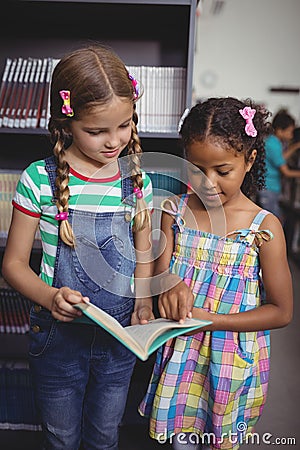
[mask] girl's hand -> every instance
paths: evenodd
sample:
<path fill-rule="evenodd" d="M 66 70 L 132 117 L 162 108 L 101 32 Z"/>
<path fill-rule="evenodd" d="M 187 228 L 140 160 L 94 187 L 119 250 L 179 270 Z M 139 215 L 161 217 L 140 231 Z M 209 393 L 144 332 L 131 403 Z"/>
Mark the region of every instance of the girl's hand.
<path fill-rule="evenodd" d="M 183 323 L 187 317 L 192 317 L 192 311 L 194 300 L 194 296 L 192 290 L 181 280 L 174 286 L 165 292 L 159 295 L 158 304 L 159 311 L 162 318 L 166 318 L 178 321 Z"/>
<path fill-rule="evenodd" d="M 141 306 L 137 306 L 132 315 L 131 320 L 131 325 L 142 324 L 146 324 L 150 321 L 155 319 L 152 309 L 152 307 L 148 305 L 139 305 Z"/>
<path fill-rule="evenodd" d="M 82 315 L 82 312 L 74 308 L 73 305 L 78 303 L 85 302 L 89 301 L 88 297 L 83 297 L 81 293 L 78 291 L 73 290 L 67 287 L 63 287 L 58 289 L 54 296 L 52 300 L 51 311 L 53 317 L 58 320 L 65 322 L 69 322 Z"/>

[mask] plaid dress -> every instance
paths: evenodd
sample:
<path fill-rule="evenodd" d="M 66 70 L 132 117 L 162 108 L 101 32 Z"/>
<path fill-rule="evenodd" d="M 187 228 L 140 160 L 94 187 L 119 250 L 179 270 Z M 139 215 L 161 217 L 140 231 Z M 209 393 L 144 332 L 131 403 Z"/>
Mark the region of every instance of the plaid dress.
<path fill-rule="evenodd" d="M 198 442 L 209 444 L 212 449 L 238 449 L 246 434 L 250 433 L 261 414 L 266 398 L 269 373 L 270 340 L 269 331 L 247 332 L 217 331 L 202 331 L 192 336 L 181 336 L 170 340 L 158 350 L 155 364 L 147 392 L 139 407 L 140 414 L 150 418 L 150 436 L 162 442 L 180 432 L 196 433 Z M 273 238 L 271 231 L 258 229 L 268 211 L 261 210 L 254 219 L 249 229 L 241 229 L 222 237 L 206 232 L 190 229 L 184 226 L 183 214 L 187 203 L 188 193 L 181 197 L 177 210 L 174 214 L 175 247 L 170 265 L 170 272 L 179 275 L 192 290 L 195 297 L 194 305 L 216 314 L 232 314 L 250 310 L 264 303 L 264 292 L 261 278 L 258 254 L 260 244 Z"/>

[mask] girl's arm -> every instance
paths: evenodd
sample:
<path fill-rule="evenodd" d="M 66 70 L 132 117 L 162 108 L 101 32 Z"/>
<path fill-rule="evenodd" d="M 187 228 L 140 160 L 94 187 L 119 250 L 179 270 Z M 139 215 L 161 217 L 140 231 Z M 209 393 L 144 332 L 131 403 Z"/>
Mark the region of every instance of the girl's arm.
<path fill-rule="evenodd" d="M 184 321 L 186 317 L 190 317 L 194 301 L 194 297 L 191 290 L 182 280 L 179 276 L 169 273 L 169 268 L 174 246 L 174 233 L 172 226 L 174 223 L 174 218 L 167 213 L 162 212 L 161 227 L 161 233 L 159 245 L 158 257 L 155 264 L 155 270 L 152 285 L 153 294 L 158 295 L 158 306 L 161 317 L 173 319 L 182 322 Z"/>
<path fill-rule="evenodd" d="M 153 260 L 152 251 L 151 230 L 151 226 L 146 226 L 143 230 L 135 232 L 134 237 L 136 255 L 135 284 L 135 293 L 136 297 L 134 310 L 131 321 L 132 325 L 140 323 L 140 324 L 144 324 L 154 319 L 153 310 L 151 289 L 150 288 L 151 279 L 153 274 Z"/>
<path fill-rule="evenodd" d="M 233 314 L 213 314 L 197 308 L 193 308 L 193 317 L 198 318 L 212 320 L 213 324 L 206 328 L 208 330 L 253 331 L 281 328 L 289 324 L 292 318 L 293 310 L 293 294 L 291 274 L 289 269 L 286 252 L 286 244 L 283 229 L 278 219 L 273 215 L 269 214 L 263 221 L 263 229 L 271 230 L 274 236 L 272 241 L 262 243 L 259 254 L 266 297 L 266 303 L 249 311 Z"/>
<path fill-rule="evenodd" d="M 274 239 L 263 243 L 260 249 L 260 260 L 266 296 L 266 304 L 250 311 L 233 314 L 216 314 L 208 312 L 200 308 L 192 308 L 193 302 L 193 295 L 191 291 L 182 280 L 178 280 L 175 286 L 176 279 L 171 280 L 168 274 L 168 266 L 173 250 L 173 234 L 170 228 L 173 221 L 167 214 L 163 214 L 162 229 L 166 236 L 166 245 L 162 254 L 158 259 L 156 270 L 160 274 L 165 273 L 165 279 L 163 276 L 160 281 L 163 292 L 159 298 L 159 310 L 162 317 L 183 321 L 192 310 L 192 316 L 199 319 L 213 321 L 211 325 L 201 329 L 203 331 L 229 330 L 234 331 L 254 331 L 279 328 L 287 325 L 292 320 L 293 306 L 293 295 L 292 282 L 286 254 L 286 244 L 283 230 L 279 221 L 274 215 L 270 214 L 263 220 L 263 229 L 269 229 L 274 234 Z"/>
<path fill-rule="evenodd" d="M 34 272 L 30 266 L 30 257 L 36 231 L 39 223 L 39 219 L 26 214 L 14 208 L 13 211 L 12 219 L 2 265 L 2 273 L 4 277 L 11 286 L 27 298 L 50 310 L 54 318 L 64 321 L 69 321 L 82 314 L 81 312 L 72 307 L 72 304 L 82 301 L 83 297 L 78 291 L 74 291 L 66 287 L 59 289 L 52 287 L 47 284 Z"/>

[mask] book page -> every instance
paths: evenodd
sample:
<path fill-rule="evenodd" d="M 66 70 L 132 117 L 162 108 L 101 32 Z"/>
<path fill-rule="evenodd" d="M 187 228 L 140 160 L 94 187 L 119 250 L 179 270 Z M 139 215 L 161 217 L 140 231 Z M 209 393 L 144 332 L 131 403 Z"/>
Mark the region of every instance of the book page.
<path fill-rule="evenodd" d="M 203 322 L 196 319 L 186 319 L 184 323 L 180 323 L 169 319 L 158 318 L 149 322 L 148 324 L 140 325 L 134 325 L 126 327 L 125 328 L 132 338 L 139 342 L 140 346 L 145 349 L 148 350 L 157 337 L 163 334 L 168 330 L 175 329 L 186 329 L 192 327 L 199 326 L 199 327 L 203 326 Z"/>
<path fill-rule="evenodd" d="M 95 305 L 87 302 L 73 305 L 111 334 L 143 360 L 147 359 L 149 355 L 149 348 L 151 353 L 170 338 L 204 326 L 212 322 L 187 318 L 183 324 L 172 320 L 160 318 L 151 321 L 147 324 L 138 324 L 124 327 L 114 318 L 104 311 L 99 308 Z"/>

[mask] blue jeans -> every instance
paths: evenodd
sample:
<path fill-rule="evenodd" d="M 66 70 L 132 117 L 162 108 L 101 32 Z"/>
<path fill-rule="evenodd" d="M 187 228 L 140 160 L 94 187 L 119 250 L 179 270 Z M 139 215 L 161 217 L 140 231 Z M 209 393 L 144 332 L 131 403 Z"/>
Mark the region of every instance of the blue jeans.
<path fill-rule="evenodd" d="M 127 395 L 136 357 L 118 341 L 100 327 L 92 324 L 85 324 L 75 320 L 71 323 L 56 322 L 49 311 L 37 305 L 31 308 L 30 323 L 30 364 L 34 385 L 37 407 L 40 415 L 44 437 L 43 450 L 77 450 L 82 442 L 85 450 L 118 450 L 118 430 L 125 408 Z M 75 249 L 70 248 L 59 239 L 55 261 L 53 286 L 58 287 L 67 286 L 89 297 L 91 302 L 105 310 L 124 326 L 130 325 L 134 304 L 131 282 L 136 263 L 132 232 L 131 217 L 128 213 L 131 209 L 130 196 L 133 191 L 131 178 L 122 178 L 122 198 L 124 207 L 115 213 L 95 213 L 70 209 L 68 219 L 71 223 L 76 237 Z M 56 168 L 54 158 L 48 158 L 46 166 L 54 195 Z"/>
<path fill-rule="evenodd" d="M 42 405 L 40 412 L 45 438 L 43 450 L 77 450 L 82 442 L 85 450 L 99 449 L 104 450 L 118 450 L 118 430 L 124 411 L 131 377 L 136 359 L 134 355 L 115 339 L 99 327 L 90 325 L 63 323 L 55 321 L 48 310 L 42 308 L 38 313 L 32 307 L 31 316 L 31 323 L 39 327 L 39 332 L 31 331 L 30 354 L 30 362 L 35 390 L 37 409 Z M 125 321 L 123 325 L 128 324 L 128 313 L 124 310 Z"/>
<path fill-rule="evenodd" d="M 282 211 L 280 207 L 279 200 L 279 198 L 280 194 L 276 192 L 268 190 L 263 190 L 258 192 L 258 204 L 264 209 L 272 213 L 276 216 L 281 220 L 282 218 Z"/>

